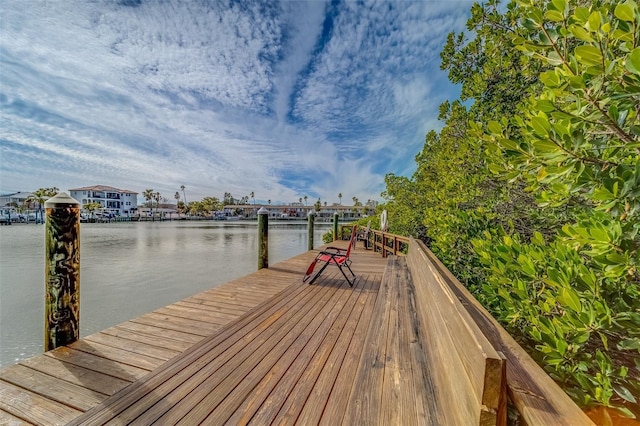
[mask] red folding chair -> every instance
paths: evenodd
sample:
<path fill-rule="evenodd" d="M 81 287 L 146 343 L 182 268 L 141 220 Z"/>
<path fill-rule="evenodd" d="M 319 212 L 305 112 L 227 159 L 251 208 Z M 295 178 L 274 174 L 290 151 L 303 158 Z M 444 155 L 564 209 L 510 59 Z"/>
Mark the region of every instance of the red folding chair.
<path fill-rule="evenodd" d="M 355 241 L 357 226 L 354 225 L 347 250 L 335 247 L 329 247 L 325 250 L 320 252 L 313 261 L 308 268 L 303 279 L 303 283 L 312 278 L 309 284 L 313 284 L 314 282 L 320 275 L 331 263 L 338 267 L 350 286 L 354 285 L 356 277 L 350 267 L 351 261 L 349 257 L 351 249 L 355 245 Z M 320 270 L 311 278 L 315 267 L 318 262 L 324 262 L 324 264 Z M 353 278 L 351 279 L 347 276 L 343 268 L 346 267 L 351 274 Z"/>

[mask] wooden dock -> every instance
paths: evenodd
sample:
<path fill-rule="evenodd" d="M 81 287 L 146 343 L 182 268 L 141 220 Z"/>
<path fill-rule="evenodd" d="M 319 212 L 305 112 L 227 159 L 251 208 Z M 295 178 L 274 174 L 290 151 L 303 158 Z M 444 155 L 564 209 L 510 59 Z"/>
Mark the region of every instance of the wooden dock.
<path fill-rule="evenodd" d="M 387 259 L 360 246 L 350 253 L 357 278 L 352 288 L 336 268 L 331 266 L 312 286 L 301 282 L 304 272 L 318 251 L 311 251 L 87 337 L 72 344 L 26 360 L 0 371 L 0 424 L 70 425 L 169 424 L 299 424 L 350 425 L 354 424 L 411 425 L 506 424 L 506 392 L 526 425 L 588 425 L 593 423 L 493 319 L 421 243 L 410 240 L 408 257 Z M 334 243 L 346 247 L 346 240 Z M 393 251 L 399 246 L 393 238 Z"/>
<path fill-rule="evenodd" d="M 231 324 L 238 324 L 239 319 L 248 320 L 263 310 L 312 287 L 300 282 L 304 272 L 317 252 L 311 251 L 227 283 L 87 337 L 75 343 L 20 362 L 0 371 L 0 424 L 21 424 L 54 425 L 67 424 L 127 387 L 131 388 L 141 386 L 152 371 L 165 371 L 178 363 L 183 366 L 185 357 L 216 344 L 206 341 Z M 353 268 L 358 277 L 356 292 L 351 292 L 337 270 L 327 270 L 317 289 L 323 289 L 319 295 L 325 303 L 349 302 L 353 313 L 355 305 L 360 312 L 371 301 L 367 295 L 379 286 L 386 260 L 368 250 L 359 249 L 352 252 Z M 301 326 L 309 321 L 309 327 L 320 327 L 319 320 L 332 309 L 313 304 L 319 300 L 300 298 L 298 310 L 292 310 L 281 321 L 287 320 L 307 337 L 319 345 L 320 334 L 307 335 L 312 331 Z M 284 351 L 288 360 L 307 360 L 314 355 L 307 344 L 295 338 L 290 349 L 281 344 L 277 353 Z M 332 339 L 342 338 L 338 348 L 344 352 L 349 345 L 346 335 L 340 334 L 337 325 L 326 323 Z M 333 364 L 339 356 L 322 338 L 322 356 Z M 274 355 L 276 350 L 263 348 L 251 356 Z M 342 293 L 352 293 L 353 297 L 342 297 Z M 348 318 L 341 314 L 339 321 L 345 322 Z M 306 309 L 315 310 L 314 318 Z M 279 362 L 278 369 L 288 368 Z M 303 361 L 297 361 L 298 372 Z M 349 353 L 347 358 L 352 359 L 355 354 Z"/>

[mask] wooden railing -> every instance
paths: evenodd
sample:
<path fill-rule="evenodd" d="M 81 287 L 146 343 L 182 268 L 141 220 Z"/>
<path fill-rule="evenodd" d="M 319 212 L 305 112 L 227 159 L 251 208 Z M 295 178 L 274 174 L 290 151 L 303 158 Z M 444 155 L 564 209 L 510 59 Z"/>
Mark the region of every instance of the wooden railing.
<path fill-rule="evenodd" d="M 407 254 L 409 245 L 409 238 L 407 237 L 378 230 L 369 229 L 366 236 L 367 240 L 365 245 L 368 249 L 372 249 L 376 252 L 381 253 L 382 257 L 387 257 L 389 255 L 398 255 L 403 256 Z M 342 239 L 349 239 L 353 225 L 341 225 L 340 235 Z M 362 235 L 368 230 L 362 226 L 358 226 L 358 235 Z M 363 241 L 360 237 L 357 241 Z"/>

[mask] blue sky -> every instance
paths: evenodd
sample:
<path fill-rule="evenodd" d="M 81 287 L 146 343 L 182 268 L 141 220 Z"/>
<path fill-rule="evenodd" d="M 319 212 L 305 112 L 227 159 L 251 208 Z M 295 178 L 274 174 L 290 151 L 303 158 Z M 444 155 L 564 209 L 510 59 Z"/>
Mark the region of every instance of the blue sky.
<path fill-rule="evenodd" d="M 153 188 L 169 199 L 185 184 L 188 201 L 231 192 L 237 199 L 254 191 L 256 200 L 289 202 L 305 196 L 333 203 L 341 191 L 344 203 L 352 198 L 381 200 L 385 173 L 412 174 L 415 156 L 422 147 L 427 131 L 442 127 L 437 120 L 438 105 L 446 99 L 455 99 L 459 92 L 440 69 L 440 53 L 449 31 L 463 32 L 472 2 L 462 1 L 325 2 L 309 1 L 262 2 L 154 0 L 3 0 L 0 4 L 0 191 L 29 191 L 54 185 L 62 190 L 99 184 L 137 191 Z"/>

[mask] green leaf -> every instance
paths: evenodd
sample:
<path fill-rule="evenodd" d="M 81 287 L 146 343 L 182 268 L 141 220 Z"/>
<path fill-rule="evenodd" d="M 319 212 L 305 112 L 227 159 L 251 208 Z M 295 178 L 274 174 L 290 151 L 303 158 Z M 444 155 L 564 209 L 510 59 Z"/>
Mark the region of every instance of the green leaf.
<path fill-rule="evenodd" d="M 580 59 L 583 64 L 588 65 L 600 65 L 602 62 L 602 55 L 601 50 L 593 46 L 587 45 L 584 45 L 576 47 L 575 52 L 576 56 Z"/>
<path fill-rule="evenodd" d="M 561 303 L 565 306 L 569 308 L 573 311 L 579 313 L 581 312 L 581 304 L 580 299 L 576 291 L 570 288 L 561 288 L 560 294 L 558 298 Z"/>
<path fill-rule="evenodd" d="M 559 11 L 553 10 L 548 10 L 544 15 L 547 20 L 554 22 L 561 22 L 565 19 L 564 18 L 563 14 Z"/>
<path fill-rule="evenodd" d="M 544 112 L 550 112 L 555 110 L 556 109 L 554 105 L 550 100 L 543 99 L 537 101 L 536 104 L 537 109 Z"/>
<path fill-rule="evenodd" d="M 640 47 L 633 50 L 628 56 L 625 65 L 626 69 L 632 73 L 636 74 L 640 74 Z"/>
<path fill-rule="evenodd" d="M 585 7 L 577 7 L 574 13 L 574 15 L 577 21 L 581 23 L 586 23 L 589 17 L 589 11 L 590 10 Z"/>
<path fill-rule="evenodd" d="M 565 10 L 566 6 L 566 0 L 552 0 L 551 3 L 556 10 L 562 12 Z"/>
<path fill-rule="evenodd" d="M 626 3 L 622 3 L 617 5 L 614 11 L 614 15 L 619 19 L 628 22 L 634 22 L 634 14 L 633 9 L 630 5 Z"/>
<path fill-rule="evenodd" d="M 549 133 L 551 127 L 550 126 L 549 121 L 547 117 L 544 113 L 541 113 L 536 116 L 531 117 L 531 124 L 535 133 L 540 136 L 547 136 Z"/>
<path fill-rule="evenodd" d="M 587 28 L 591 31 L 598 31 L 600 27 L 601 21 L 600 13 L 597 11 L 595 11 L 590 14 L 589 19 L 588 17 Z"/>
<path fill-rule="evenodd" d="M 614 385 L 613 387 L 617 395 L 629 402 L 635 404 L 637 401 L 635 397 L 633 395 L 626 387 L 619 385 Z"/>
<path fill-rule="evenodd" d="M 594 42 L 594 40 L 591 36 L 588 31 L 581 27 L 576 25 L 572 25 L 569 27 L 569 31 L 577 38 L 583 41 L 592 42 Z"/>
<path fill-rule="evenodd" d="M 540 74 L 540 81 L 546 86 L 552 88 L 558 87 L 560 84 L 560 80 L 558 75 L 553 71 L 547 71 Z"/>
<path fill-rule="evenodd" d="M 489 121 L 489 122 L 487 126 L 489 131 L 494 134 L 501 135 L 503 130 L 499 122 L 495 121 Z"/>

